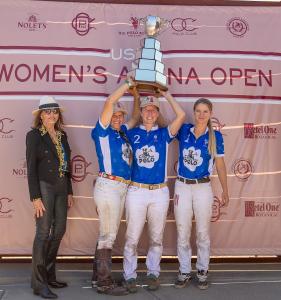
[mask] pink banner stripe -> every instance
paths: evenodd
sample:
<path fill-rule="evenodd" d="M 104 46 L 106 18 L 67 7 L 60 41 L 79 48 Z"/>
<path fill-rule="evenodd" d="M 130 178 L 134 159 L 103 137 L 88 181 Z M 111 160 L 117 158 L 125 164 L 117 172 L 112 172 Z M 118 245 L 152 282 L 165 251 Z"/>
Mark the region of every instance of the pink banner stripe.
<path fill-rule="evenodd" d="M 200 97 L 221 98 L 225 98 L 230 99 L 228 98 L 247 99 L 253 99 L 274 100 L 281 100 L 281 96 L 276 96 L 254 95 L 241 95 L 219 94 L 171 94 L 175 97 L 181 98 L 184 97 L 190 98 L 193 97 Z M 77 96 L 96 96 L 107 97 L 110 95 L 107 93 L 102 93 L 80 92 L 68 92 L 46 91 L 36 91 L 38 92 L 26 91 L 19 92 L 11 91 L 7 91 L 3 92 L 0 92 L 0 95 L 56 95 Z M 131 94 L 126 94 L 123 96 L 131 96 Z"/>
<path fill-rule="evenodd" d="M 163 50 L 162 53 L 165 54 L 179 54 L 183 53 L 190 54 L 200 53 L 207 54 L 231 54 L 248 55 L 252 55 L 271 56 L 281 56 L 281 53 L 277 52 L 270 52 L 250 51 L 238 51 L 218 50 L 178 50 L 174 49 L 176 50 Z"/>
<path fill-rule="evenodd" d="M 272 52 L 250 51 L 240 51 L 218 50 L 194 50 L 175 49 L 171 50 L 163 50 L 162 53 L 165 54 L 182 54 L 180 53 L 193 54 L 199 53 L 208 54 L 229 54 L 250 55 L 273 56 L 281 56 L 281 53 L 277 52 Z M 87 48 L 69 47 L 57 47 L 35 46 L 0 46 L 0 49 L 5 49 L 14 50 L 18 49 L 27 50 L 50 50 L 73 51 L 79 51 L 83 52 L 90 51 L 104 53 L 110 53 L 110 49 Z"/>
<path fill-rule="evenodd" d="M 5 49 L 14 50 L 18 49 L 25 50 L 50 50 L 73 51 L 79 51 L 84 52 L 88 51 L 104 53 L 110 53 L 110 49 L 106 49 L 90 48 L 85 48 L 67 47 L 54 47 L 36 46 L 0 46 L 0 49 Z"/>

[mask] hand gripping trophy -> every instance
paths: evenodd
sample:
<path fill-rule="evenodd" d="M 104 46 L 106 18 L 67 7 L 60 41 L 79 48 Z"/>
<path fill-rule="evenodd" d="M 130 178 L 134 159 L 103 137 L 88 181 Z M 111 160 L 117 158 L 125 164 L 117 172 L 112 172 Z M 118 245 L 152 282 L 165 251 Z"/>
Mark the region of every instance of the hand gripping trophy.
<path fill-rule="evenodd" d="M 148 16 L 144 19 L 145 31 L 147 37 L 141 40 L 141 48 L 137 51 L 136 56 L 136 60 L 132 64 L 132 70 L 129 74 L 133 77 L 136 84 L 136 87 L 139 92 L 147 92 L 151 94 L 158 95 L 159 89 L 165 91 L 167 90 L 167 79 L 164 73 L 164 65 L 162 62 L 162 53 L 160 49 L 160 43 L 155 37 L 158 35 L 161 28 L 167 25 L 168 22 L 161 18 L 156 16 Z"/>

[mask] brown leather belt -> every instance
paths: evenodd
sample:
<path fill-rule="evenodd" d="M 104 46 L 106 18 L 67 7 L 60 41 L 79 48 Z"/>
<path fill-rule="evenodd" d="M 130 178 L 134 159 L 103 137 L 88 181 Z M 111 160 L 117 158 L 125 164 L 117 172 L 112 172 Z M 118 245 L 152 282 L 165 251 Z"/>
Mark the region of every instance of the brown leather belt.
<path fill-rule="evenodd" d="M 97 176 L 104 178 L 120 182 L 127 184 L 128 184 L 132 181 L 129 180 L 126 180 L 122 177 L 117 176 L 108 174 L 104 172 L 99 172 L 99 175 Z"/>
<path fill-rule="evenodd" d="M 130 185 L 142 188 L 145 188 L 150 190 L 154 190 L 162 188 L 167 186 L 167 183 L 153 184 L 149 184 L 139 183 L 131 181 Z"/>
<path fill-rule="evenodd" d="M 208 177 L 204 177 L 200 179 L 189 179 L 182 177 L 178 176 L 177 179 L 182 182 L 186 184 L 194 184 L 205 183 L 210 182 L 210 178 Z"/>

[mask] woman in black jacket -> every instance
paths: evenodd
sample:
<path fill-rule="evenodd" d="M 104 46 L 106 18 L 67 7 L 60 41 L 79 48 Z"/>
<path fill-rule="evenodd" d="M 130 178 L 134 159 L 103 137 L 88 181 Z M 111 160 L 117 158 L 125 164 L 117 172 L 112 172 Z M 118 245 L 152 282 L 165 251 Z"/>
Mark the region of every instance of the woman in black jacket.
<path fill-rule="evenodd" d="M 40 99 L 39 108 L 31 113 L 35 116 L 34 120 L 33 129 L 26 134 L 26 152 L 28 181 L 30 198 L 33 203 L 36 225 L 36 233 L 33 246 L 32 259 L 32 279 L 31 284 L 34 294 L 50 299 L 57 298 L 57 295 L 50 290 L 49 286 L 55 288 L 62 288 L 67 286 L 68 283 L 57 281 L 55 271 L 55 262 L 60 243 L 66 230 L 67 208 L 72 206 L 73 202 L 70 169 L 70 153 L 71 153 L 66 134 L 62 129 L 63 124 L 62 109 L 55 100 L 55 99 L 49 96 L 45 96 Z"/>

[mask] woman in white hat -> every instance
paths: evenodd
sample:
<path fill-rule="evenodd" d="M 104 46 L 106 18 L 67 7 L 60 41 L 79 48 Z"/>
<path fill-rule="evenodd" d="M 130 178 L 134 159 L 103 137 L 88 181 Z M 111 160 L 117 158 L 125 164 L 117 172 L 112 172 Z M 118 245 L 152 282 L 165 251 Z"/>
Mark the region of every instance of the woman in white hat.
<path fill-rule="evenodd" d="M 27 133 L 26 138 L 26 152 L 28 183 L 31 200 L 33 204 L 36 224 L 36 232 L 33 246 L 32 259 L 32 277 L 31 286 L 35 294 L 48 299 L 53 299 L 58 297 L 48 287 L 59 288 L 67 287 L 67 283 L 56 280 L 55 263 L 58 250 L 66 229 L 67 209 L 73 205 L 70 169 L 70 153 L 71 153 L 66 134 L 63 130 L 63 124 L 62 109 L 52 96 L 43 96 L 40 100 L 39 108 L 32 112 L 35 117 L 32 130 Z"/>

